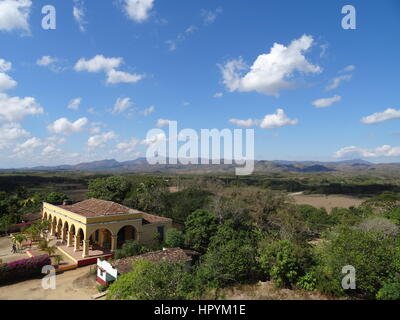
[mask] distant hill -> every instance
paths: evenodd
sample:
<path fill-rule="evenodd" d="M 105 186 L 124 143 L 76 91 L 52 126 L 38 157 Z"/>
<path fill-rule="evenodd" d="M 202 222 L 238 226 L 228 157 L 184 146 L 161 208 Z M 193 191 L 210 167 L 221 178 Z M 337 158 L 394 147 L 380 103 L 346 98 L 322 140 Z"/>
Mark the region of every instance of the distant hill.
<path fill-rule="evenodd" d="M 20 170 L 39 171 L 71 171 L 94 172 L 118 172 L 159 173 L 202 173 L 225 172 L 233 172 L 237 165 L 235 164 L 225 164 L 215 165 L 211 164 L 203 165 L 197 165 L 193 164 L 185 165 L 180 164 L 150 165 L 145 158 L 139 158 L 135 160 L 120 162 L 114 159 L 103 160 L 84 163 L 73 165 L 45 166 L 7 170 L 1 171 L 16 171 Z M 269 161 L 263 160 L 255 161 L 255 173 L 292 172 L 306 173 L 317 172 L 358 172 L 393 171 L 400 172 L 400 164 L 376 164 L 360 159 L 334 162 L 306 161 L 287 161 L 283 160 Z"/>

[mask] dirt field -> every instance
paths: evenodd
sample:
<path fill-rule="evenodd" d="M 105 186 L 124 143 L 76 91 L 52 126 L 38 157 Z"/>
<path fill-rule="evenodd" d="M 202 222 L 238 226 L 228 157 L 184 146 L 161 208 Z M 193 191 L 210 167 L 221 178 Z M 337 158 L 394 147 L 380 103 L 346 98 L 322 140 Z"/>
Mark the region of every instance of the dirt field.
<path fill-rule="evenodd" d="M 98 293 L 96 286 L 95 277 L 94 275 L 89 276 L 90 265 L 88 266 L 58 274 L 56 277 L 56 290 L 44 290 L 41 285 L 42 279 L 29 280 L 5 286 L 0 286 L 0 300 L 91 300 L 91 295 Z"/>
<path fill-rule="evenodd" d="M 275 288 L 274 284 L 270 281 L 266 282 L 260 282 L 254 285 L 244 285 L 232 288 L 222 290 L 222 294 L 224 299 L 231 300 L 329 300 L 333 299 L 316 292 L 308 292 L 299 290 L 279 289 Z"/>
<path fill-rule="evenodd" d="M 295 194 L 291 194 L 297 204 L 308 204 L 318 208 L 325 208 L 330 213 L 331 209 L 337 207 L 348 208 L 352 206 L 356 207 L 366 200 L 366 198 L 363 199 L 349 196 L 339 195 L 327 195 L 329 196 L 321 195 L 313 195 Z"/>

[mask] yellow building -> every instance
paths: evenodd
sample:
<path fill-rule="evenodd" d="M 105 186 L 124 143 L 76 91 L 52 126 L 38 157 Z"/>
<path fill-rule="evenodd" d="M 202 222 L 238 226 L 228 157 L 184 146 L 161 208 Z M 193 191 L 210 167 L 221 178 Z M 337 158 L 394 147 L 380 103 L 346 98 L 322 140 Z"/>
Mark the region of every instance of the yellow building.
<path fill-rule="evenodd" d="M 108 251 L 112 252 L 121 247 L 126 240 L 134 240 L 145 246 L 153 246 L 159 238 L 163 239 L 166 231 L 172 227 L 172 220 L 170 219 L 146 213 L 133 209 L 127 207 L 114 202 L 96 199 L 90 199 L 70 205 L 61 205 L 57 206 L 44 202 L 42 211 L 43 219 L 51 221 L 50 235 L 55 236 L 61 240 L 61 244 L 67 247 L 73 247 L 74 252 L 78 252 L 82 250 L 82 257 L 86 258 L 90 256 L 90 252 L 98 250 Z"/>

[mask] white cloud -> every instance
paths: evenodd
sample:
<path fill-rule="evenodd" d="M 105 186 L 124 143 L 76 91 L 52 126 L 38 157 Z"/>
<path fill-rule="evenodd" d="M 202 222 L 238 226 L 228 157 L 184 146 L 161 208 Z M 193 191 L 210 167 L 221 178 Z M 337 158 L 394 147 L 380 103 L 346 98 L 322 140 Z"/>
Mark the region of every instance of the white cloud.
<path fill-rule="evenodd" d="M 366 158 L 381 157 L 396 157 L 400 156 L 400 147 L 393 147 L 389 145 L 385 145 L 372 149 L 367 149 L 354 146 L 345 147 L 341 149 L 334 153 L 333 158 L 349 158 L 362 157 Z"/>
<path fill-rule="evenodd" d="M 0 72 L 0 92 L 8 90 L 15 87 L 17 84 L 17 82 L 8 75 Z"/>
<path fill-rule="evenodd" d="M 298 120 L 296 119 L 292 119 L 288 118 L 283 109 L 277 109 L 275 113 L 276 114 L 272 114 L 266 115 L 260 124 L 260 127 L 264 129 L 269 129 L 276 128 L 289 125 L 294 125 L 298 124 Z"/>
<path fill-rule="evenodd" d="M 136 138 L 132 137 L 129 141 L 118 143 L 117 146 L 116 146 L 119 151 L 126 153 L 132 154 L 132 153 L 136 154 L 135 148 L 139 142 Z"/>
<path fill-rule="evenodd" d="M 163 119 L 158 119 L 156 125 L 158 128 L 162 128 L 163 127 L 168 126 L 171 120 Z"/>
<path fill-rule="evenodd" d="M 341 96 L 336 95 L 330 98 L 324 98 L 316 100 L 312 103 L 315 107 L 320 108 L 328 107 L 332 105 L 333 103 L 341 101 Z"/>
<path fill-rule="evenodd" d="M 82 99 L 80 98 L 74 98 L 76 99 L 72 99 L 69 103 L 67 107 L 69 109 L 74 110 L 78 110 L 80 106 Z"/>
<path fill-rule="evenodd" d="M 243 127 L 249 127 L 258 126 L 264 129 L 271 129 L 285 126 L 290 125 L 294 125 L 298 124 L 298 119 L 290 119 L 285 113 L 283 109 L 277 109 L 274 114 L 268 114 L 262 119 L 246 119 L 248 120 L 236 119 L 234 118 L 229 120 L 229 122 L 238 126 Z"/>
<path fill-rule="evenodd" d="M 38 148 L 44 145 L 43 141 L 35 137 L 33 137 L 16 146 L 13 151 L 15 155 L 15 156 L 22 157 L 32 153 Z"/>
<path fill-rule="evenodd" d="M 269 95 L 278 95 L 281 90 L 292 88 L 294 84 L 287 80 L 291 79 L 296 71 L 305 74 L 322 72 L 322 68 L 312 64 L 305 58 L 304 53 L 312 47 L 314 41 L 312 36 L 304 35 L 300 38 L 292 41 L 288 47 L 281 44 L 275 43 L 268 54 L 262 54 L 255 60 L 248 73 L 243 76 L 240 71 L 247 69 L 246 65 L 242 59 L 228 61 L 224 66 L 220 66 L 223 77 L 223 81 L 228 90 L 232 92 L 235 91 L 247 92 L 254 91 Z"/>
<path fill-rule="evenodd" d="M 56 60 L 56 59 L 50 56 L 42 56 L 41 58 L 36 61 L 37 65 L 42 66 L 48 66 L 55 62 Z"/>
<path fill-rule="evenodd" d="M 21 127 L 21 125 L 17 123 L 8 123 L 10 124 L 5 124 L 1 127 L 0 128 L 0 150 L 9 147 L 11 142 L 21 138 L 29 137 L 30 133 Z"/>
<path fill-rule="evenodd" d="M 4 59 L 0 59 L 0 72 L 6 72 L 10 71 L 12 67 L 12 63 L 5 60 Z"/>
<path fill-rule="evenodd" d="M 90 148 L 101 148 L 106 146 L 106 143 L 117 138 L 118 136 L 112 131 L 108 132 L 107 132 L 100 135 L 96 135 L 89 138 L 87 143 Z"/>
<path fill-rule="evenodd" d="M 396 119 L 400 118 L 400 110 L 397 110 L 392 108 L 388 108 L 383 112 L 378 112 L 368 116 L 361 119 L 361 122 L 365 124 L 373 124 L 382 122 L 394 119 Z"/>
<path fill-rule="evenodd" d="M 81 58 L 75 65 L 74 69 L 79 72 L 82 71 L 92 72 L 94 73 L 104 71 L 108 72 L 109 71 L 118 67 L 123 63 L 123 59 L 119 57 L 108 58 L 102 55 L 97 55 L 91 59 L 87 60 L 85 58 Z"/>
<path fill-rule="evenodd" d="M 191 104 L 191 103 L 187 101 L 183 101 L 182 104 L 182 106 L 190 106 Z"/>
<path fill-rule="evenodd" d="M 352 75 L 344 75 L 342 76 L 336 77 L 333 79 L 332 80 L 331 84 L 326 87 L 326 90 L 332 90 L 338 88 L 342 81 L 348 81 L 352 79 Z"/>
<path fill-rule="evenodd" d="M 35 98 L 31 97 L 19 98 L 21 97 L 11 97 L 4 93 L 0 93 L 0 121 L 17 122 L 23 120 L 26 116 L 31 115 L 42 114 L 44 111 L 42 107 L 35 101 Z"/>
<path fill-rule="evenodd" d="M 29 22 L 28 22 L 32 4 L 32 1 L 28 0 L 2 0 L 0 3 L 0 30 L 6 31 L 19 30 L 23 30 L 24 32 L 29 34 L 30 32 Z"/>
<path fill-rule="evenodd" d="M 155 110 L 155 106 L 150 106 L 150 107 L 144 110 L 143 110 L 142 114 L 145 116 L 147 116 L 154 112 Z"/>
<path fill-rule="evenodd" d="M 149 18 L 152 7 L 153 8 L 154 4 L 154 0 L 123 0 L 124 2 L 124 10 L 128 17 L 134 21 L 138 23 L 141 23 L 145 21 Z"/>
<path fill-rule="evenodd" d="M 351 72 L 354 71 L 356 68 L 356 66 L 352 65 L 349 65 L 347 66 L 338 72 L 341 73 Z"/>
<path fill-rule="evenodd" d="M 126 72 L 118 71 L 114 69 L 112 69 L 107 72 L 107 83 L 111 84 L 126 83 L 135 83 L 139 81 L 143 78 L 143 75 L 137 74 L 131 74 Z"/>
<path fill-rule="evenodd" d="M 218 92 L 214 94 L 213 97 L 214 98 L 219 98 L 223 97 L 223 93 L 222 92 Z"/>
<path fill-rule="evenodd" d="M 234 119 L 230 119 L 229 122 L 236 125 L 240 127 L 252 127 L 258 124 L 259 122 L 259 121 L 254 119 L 250 119 L 244 120 L 238 119 L 232 118 Z"/>
<path fill-rule="evenodd" d="M 176 41 L 170 40 L 166 40 L 165 42 L 168 46 L 169 47 L 168 50 L 170 51 L 174 51 L 178 48 L 177 47 Z"/>
<path fill-rule="evenodd" d="M 122 113 L 131 107 L 132 107 L 133 104 L 130 98 L 118 98 L 113 108 L 112 113 L 114 114 L 118 114 Z"/>
<path fill-rule="evenodd" d="M 86 118 L 81 118 L 75 121 L 76 122 L 71 122 L 66 118 L 60 118 L 48 126 L 48 130 L 52 133 L 56 134 L 69 135 L 75 133 L 81 132 L 84 128 L 87 123 L 88 123 L 88 119 Z"/>
<path fill-rule="evenodd" d="M 84 1 L 82 0 L 74 0 L 73 13 L 74 18 L 78 25 L 81 32 L 83 32 L 86 30 L 86 26 L 87 22 L 85 18 L 85 12 Z"/>

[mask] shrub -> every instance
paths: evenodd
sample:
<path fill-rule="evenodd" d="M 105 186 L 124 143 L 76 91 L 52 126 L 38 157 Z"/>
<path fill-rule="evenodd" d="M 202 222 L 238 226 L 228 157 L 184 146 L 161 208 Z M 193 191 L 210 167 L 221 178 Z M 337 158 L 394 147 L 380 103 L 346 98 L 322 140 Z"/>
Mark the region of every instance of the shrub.
<path fill-rule="evenodd" d="M 166 247 L 175 248 L 179 247 L 183 247 L 185 242 L 185 237 L 183 233 L 182 232 L 175 229 L 169 229 L 166 233 L 166 238 L 165 243 Z"/>
<path fill-rule="evenodd" d="M 312 254 L 309 248 L 301 246 L 288 240 L 278 240 L 280 241 L 269 242 L 261 244 L 259 252 L 259 260 L 261 268 L 266 275 L 271 279 L 272 279 L 277 287 L 283 287 L 290 288 L 298 281 L 301 276 L 305 275 L 307 269 L 311 267 L 313 262 Z"/>
<path fill-rule="evenodd" d="M 148 252 L 148 250 L 144 247 L 136 242 L 132 240 L 128 240 L 130 241 L 127 241 L 123 244 L 121 249 L 116 250 L 114 256 L 115 259 L 120 259 L 133 256 L 142 254 Z"/>
<path fill-rule="evenodd" d="M 197 210 L 188 216 L 185 224 L 186 238 L 186 243 L 189 247 L 201 252 L 205 252 L 209 244 L 211 237 L 216 233 L 218 226 L 217 221 L 215 217 L 211 212 L 204 210 Z"/>
<path fill-rule="evenodd" d="M 384 283 L 382 288 L 377 292 L 376 298 L 379 300 L 400 300 L 400 276 L 397 276 L 392 279 Z"/>
<path fill-rule="evenodd" d="M 27 279 L 38 276 L 42 274 L 42 268 L 47 265 L 51 265 L 51 261 L 49 255 L 43 255 L 35 257 L 26 259 L 24 259 L 5 264 L 0 265 L 0 283 L 10 282 L 13 281 Z"/>
<path fill-rule="evenodd" d="M 312 291 L 316 290 L 316 284 L 317 280 L 314 273 L 312 272 L 307 272 L 305 275 L 300 277 L 295 285 L 301 289 L 308 291 Z"/>

